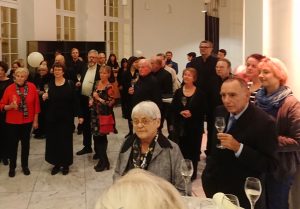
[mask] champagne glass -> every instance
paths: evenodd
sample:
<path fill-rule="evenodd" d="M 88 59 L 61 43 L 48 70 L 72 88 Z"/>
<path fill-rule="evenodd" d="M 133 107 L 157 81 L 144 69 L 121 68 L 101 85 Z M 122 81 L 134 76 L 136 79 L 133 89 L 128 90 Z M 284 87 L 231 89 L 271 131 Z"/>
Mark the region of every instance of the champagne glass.
<path fill-rule="evenodd" d="M 216 117 L 215 120 L 215 126 L 218 132 L 219 133 L 223 133 L 226 126 L 225 119 L 224 117 Z M 218 147 L 216 148 L 224 149 L 224 145 L 223 147 L 220 142 L 216 145 Z"/>
<path fill-rule="evenodd" d="M 136 82 L 135 79 L 131 79 L 131 86 L 133 89 Z"/>
<path fill-rule="evenodd" d="M 81 78 L 81 73 L 80 75 L 78 72 L 77 77 L 78 82 L 80 82 Z"/>
<path fill-rule="evenodd" d="M 187 159 L 182 159 L 181 163 L 181 167 L 180 168 L 181 174 L 183 177 L 185 184 L 185 196 L 188 196 L 188 184 L 190 180 L 193 173 L 193 165 L 191 160 Z"/>
<path fill-rule="evenodd" d="M 239 201 L 237 196 L 232 194 L 224 194 L 222 201 L 222 206 L 225 208 L 238 208 L 240 206 Z M 235 206 L 237 207 L 234 207 Z"/>
<path fill-rule="evenodd" d="M 181 99 L 181 102 L 184 107 L 185 107 L 187 103 L 187 99 L 184 95 Z"/>
<path fill-rule="evenodd" d="M 255 205 L 255 204 L 259 198 L 261 194 L 262 190 L 261 183 L 259 179 L 257 178 L 251 177 L 247 177 L 245 183 L 244 187 L 247 198 L 248 198 L 251 205 L 251 209 L 254 209 Z"/>
<path fill-rule="evenodd" d="M 44 89 L 47 94 L 48 92 L 49 88 L 48 84 L 44 84 Z"/>

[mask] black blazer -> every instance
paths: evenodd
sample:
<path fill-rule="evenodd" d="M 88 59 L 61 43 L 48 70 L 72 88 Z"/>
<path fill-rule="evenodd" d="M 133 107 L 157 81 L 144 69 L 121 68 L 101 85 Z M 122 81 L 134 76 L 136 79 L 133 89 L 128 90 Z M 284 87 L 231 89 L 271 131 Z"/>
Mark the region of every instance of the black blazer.
<path fill-rule="evenodd" d="M 243 150 L 238 158 L 236 157 L 234 152 L 228 149 L 219 149 L 215 147 L 218 141 L 216 134 L 216 129 L 214 132 L 212 156 L 207 159 L 207 163 L 202 176 L 203 189 L 208 197 L 212 197 L 217 192 L 229 193 L 237 195 L 240 201 L 241 207 L 248 209 L 250 209 L 250 205 L 244 191 L 244 183 L 247 176 L 256 177 L 261 179 L 263 187 L 264 182 L 262 178 L 265 173 L 273 169 L 276 164 L 276 156 L 277 138 L 275 121 L 260 109 L 251 104 L 250 103 L 246 110 L 237 121 L 234 127 L 232 127 L 228 133 L 232 135 L 235 139 L 244 144 Z M 216 108 L 216 117 L 218 116 L 225 117 L 228 122 L 229 114 L 223 105 Z M 263 197 L 259 199 L 263 202 Z"/>

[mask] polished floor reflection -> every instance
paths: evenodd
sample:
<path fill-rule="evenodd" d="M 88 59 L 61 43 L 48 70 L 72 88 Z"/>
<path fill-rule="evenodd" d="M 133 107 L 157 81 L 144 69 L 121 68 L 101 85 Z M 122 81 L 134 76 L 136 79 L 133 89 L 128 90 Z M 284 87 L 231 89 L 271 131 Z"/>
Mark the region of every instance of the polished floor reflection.
<path fill-rule="evenodd" d="M 20 166 L 20 159 L 18 159 L 18 166 L 16 170 L 16 176 L 13 178 L 8 177 L 8 166 L 0 165 L 0 209 L 93 209 L 96 201 L 103 191 L 112 184 L 112 176 L 119 149 L 127 132 L 127 121 L 120 117 L 120 108 L 118 107 L 114 110 L 117 118 L 117 124 L 118 134 L 109 135 L 108 156 L 111 163 L 111 169 L 106 171 L 97 173 L 92 167 L 98 162 L 92 159 L 93 154 L 78 156 L 74 155 L 74 163 L 70 168 L 70 173 L 64 177 L 61 173 L 53 176 L 50 173 L 53 166 L 49 164 L 44 160 L 45 144 L 45 140 L 39 140 L 32 138 L 31 143 L 29 166 L 32 175 L 27 176 L 23 175 Z M 202 188 L 200 178 L 205 162 L 204 156 L 201 156 L 201 161 L 198 170 L 198 179 L 193 182 L 193 195 L 197 196 L 204 197 Z M 74 153 L 82 148 L 82 135 L 74 134 Z"/>

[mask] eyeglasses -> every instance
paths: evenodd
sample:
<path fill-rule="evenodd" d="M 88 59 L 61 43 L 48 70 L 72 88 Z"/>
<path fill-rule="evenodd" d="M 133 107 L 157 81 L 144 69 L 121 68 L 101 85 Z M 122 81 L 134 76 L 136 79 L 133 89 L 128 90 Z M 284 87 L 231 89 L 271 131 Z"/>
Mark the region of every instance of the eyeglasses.
<path fill-rule="evenodd" d="M 199 48 L 200 48 L 203 49 L 201 48 L 205 49 L 212 48 L 208 46 L 199 46 Z"/>
<path fill-rule="evenodd" d="M 147 126 L 148 125 L 155 120 L 157 119 L 152 119 L 142 118 L 141 120 L 135 119 L 132 120 L 132 124 L 136 126 L 140 123 L 144 126 Z"/>

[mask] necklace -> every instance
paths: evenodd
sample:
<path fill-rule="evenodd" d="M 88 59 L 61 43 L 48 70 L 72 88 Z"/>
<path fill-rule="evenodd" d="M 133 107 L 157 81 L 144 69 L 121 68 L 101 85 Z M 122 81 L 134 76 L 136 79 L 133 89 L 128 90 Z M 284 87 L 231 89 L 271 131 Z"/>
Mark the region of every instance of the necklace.
<path fill-rule="evenodd" d="M 144 154 L 141 153 L 141 145 L 137 140 L 137 138 L 133 144 L 133 164 L 135 168 L 147 169 L 148 166 L 152 157 L 153 151 L 154 151 L 155 143 L 156 143 L 158 138 L 158 134 L 157 134 L 152 142 L 149 146 L 147 152 Z"/>

